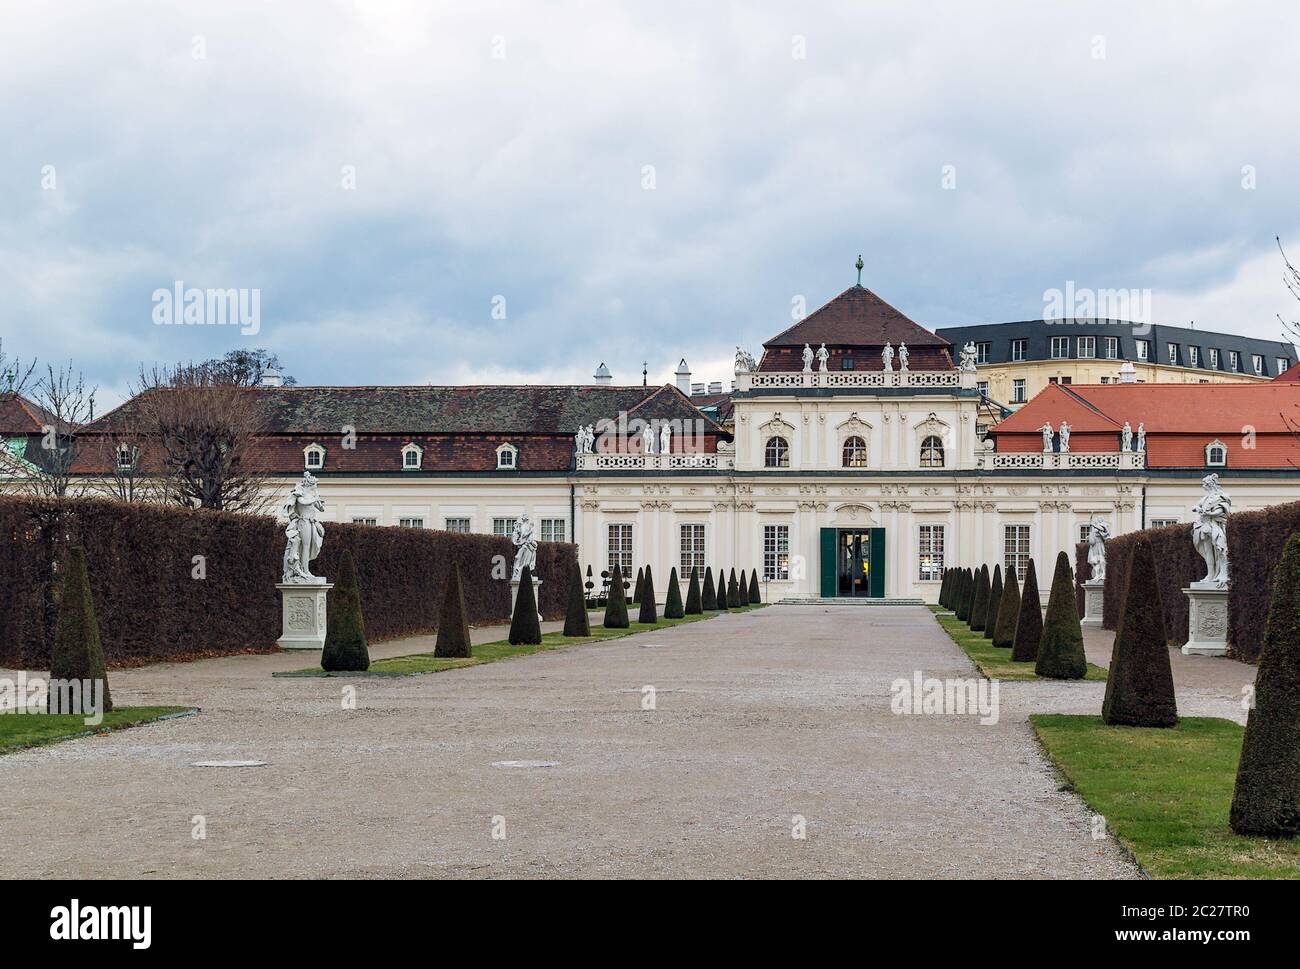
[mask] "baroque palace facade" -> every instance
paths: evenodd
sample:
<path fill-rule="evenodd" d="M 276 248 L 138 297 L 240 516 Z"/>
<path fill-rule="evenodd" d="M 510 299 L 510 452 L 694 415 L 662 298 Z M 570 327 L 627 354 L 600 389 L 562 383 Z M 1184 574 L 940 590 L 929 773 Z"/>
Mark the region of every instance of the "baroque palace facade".
<path fill-rule="evenodd" d="M 254 453 L 277 500 L 306 469 L 318 478 L 328 520 L 504 534 L 526 513 L 537 523 L 539 539 L 577 543 L 581 565 L 598 575 L 617 561 L 626 572 L 648 563 L 664 579 L 671 567 L 758 568 L 768 599 L 854 596 L 935 598 L 944 566 L 999 562 L 1023 572 L 1031 555 L 1046 570 L 1057 554 L 1085 538 L 1090 520 L 1105 519 L 1114 535 L 1150 525 L 1190 520 L 1206 472 L 1216 471 L 1239 511 L 1300 499 L 1300 452 L 1285 415 L 1300 419 L 1300 382 L 1286 379 L 1250 384 L 1051 386 L 982 438 L 976 429 L 982 401 L 977 354 L 925 329 L 859 284 L 765 343 L 758 361 L 739 350 L 726 428 L 714 422 L 716 394 L 705 409 L 679 386 L 614 386 L 603 369 L 595 384 L 570 386 L 261 387 L 271 419 Z M 88 436 L 131 428 L 135 401 L 129 401 L 85 429 Z M 91 477 L 104 471 L 89 464 L 78 470 Z"/>

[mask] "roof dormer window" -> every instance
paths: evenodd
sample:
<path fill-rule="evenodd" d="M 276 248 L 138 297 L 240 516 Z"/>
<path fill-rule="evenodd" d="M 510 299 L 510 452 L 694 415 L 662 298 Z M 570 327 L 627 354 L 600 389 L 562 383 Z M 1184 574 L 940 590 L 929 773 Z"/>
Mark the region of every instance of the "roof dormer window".
<path fill-rule="evenodd" d="M 509 443 L 504 443 L 496 449 L 497 459 L 497 470 L 516 470 L 518 465 L 518 448 Z"/>
<path fill-rule="evenodd" d="M 1221 440 L 1216 440 L 1205 446 L 1205 460 L 1206 466 L 1215 467 L 1221 467 L 1226 466 L 1227 450 L 1226 446 Z"/>
<path fill-rule="evenodd" d="M 326 451 L 324 447 L 318 444 L 314 443 L 304 448 L 304 467 L 308 470 L 318 470 L 323 468 L 325 459 Z"/>
<path fill-rule="evenodd" d="M 403 470 L 419 470 L 422 465 L 422 448 L 414 443 L 409 443 L 402 448 L 402 466 Z"/>

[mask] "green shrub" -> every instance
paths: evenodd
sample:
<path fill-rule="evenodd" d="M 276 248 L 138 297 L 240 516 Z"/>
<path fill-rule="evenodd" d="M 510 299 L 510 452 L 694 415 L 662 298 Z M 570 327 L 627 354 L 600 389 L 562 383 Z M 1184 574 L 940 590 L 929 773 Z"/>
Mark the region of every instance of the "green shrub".
<path fill-rule="evenodd" d="M 95 614 L 84 547 L 78 545 L 68 548 L 58 610 L 50 673 L 50 680 L 91 681 L 93 691 L 95 682 L 102 683 L 102 713 L 110 712 L 113 708 L 98 625 Z M 62 709 L 62 691 L 49 689 L 47 700 L 47 713 L 89 713 L 92 697 L 82 696 L 80 710 Z"/>
<path fill-rule="evenodd" d="M 631 600 L 631 604 L 636 605 L 640 604 L 643 595 L 644 585 L 644 568 L 638 568 L 637 574 Z"/>
<path fill-rule="evenodd" d="M 615 563 L 612 573 L 603 624 L 604 628 L 630 628 L 623 581 L 619 565 Z"/>
<path fill-rule="evenodd" d="M 1086 675 L 1087 665 L 1079 616 L 1077 607 L 1073 574 L 1068 555 L 1063 550 L 1058 555 L 1039 647 L 1035 670 L 1038 676 L 1060 679 L 1081 679 Z"/>
<path fill-rule="evenodd" d="M 746 595 L 742 597 L 736 572 L 733 566 L 731 570 L 728 585 L 728 607 L 731 609 L 737 609 L 741 608 L 746 604 L 748 596 Z"/>
<path fill-rule="evenodd" d="M 938 604 L 947 608 L 947 593 L 949 588 L 951 576 L 951 569 L 944 569 L 940 588 L 937 599 Z"/>
<path fill-rule="evenodd" d="M 986 565 L 982 565 L 976 574 L 975 579 L 974 591 L 968 624 L 971 631 L 982 631 L 987 612 L 990 587 L 988 570 Z"/>
<path fill-rule="evenodd" d="M 322 653 L 321 668 L 327 671 L 359 672 L 369 669 L 370 662 L 365 634 L 360 595 L 355 566 L 351 552 L 345 549 L 339 561 L 338 579 L 327 603 L 326 637 Z"/>
<path fill-rule="evenodd" d="M 449 574 L 448 581 L 441 608 L 434 653 L 436 657 L 465 658 L 472 656 L 472 648 L 465 604 L 462 578 L 459 563 L 453 561 Z M 576 570 L 573 574 L 578 581 L 580 590 L 580 578 Z"/>
<path fill-rule="evenodd" d="M 530 566 L 524 566 L 521 572 L 519 589 L 515 603 L 507 641 L 512 645 L 536 645 L 542 643 L 542 638 L 535 594 Z"/>
<path fill-rule="evenodd" d="M 998 617 L 998 613 L 1003 593 L 1003 582 L 1000 564 L 995 565 L 984 624 L 984 638 L 990 640 L 994 639 Z"/>
<path fill-rule="evenodd" d="M 702 610 L 707 611 L 717 611 L 718 605 L 711 567 L 706 567 L 704 578 L 704 582 L 702 596 Z"/>
<path fill-rule="evenodd" d="M 1239 834 L 1284 837 L 1300 836 L 1300 535 L 1292 535 L 1287 541 L 1273 578 L 1270 602 L 1256 676 L 1253 709 L 1249 710 L 1230 814 L 1231 828 Z"/>
<path fill-rule="evenodd" d="M 727 579 L 725 570 L 720 569 L 718 574 L 717 587 L 717 607 L 719 611 L 726 611 L 729 607 L 729 595 Z"/>
<path fill-rule="evenodd" d="M 751 569 L 749 588 L 748 600 L 750 604 L 762 604 L 758 578 L 756 569 Z"/>
<path fill-rule="evenodd" d="M 1042 610 L 1034 562 L 1031 558 L 1027 567 L 1025 583 L 1021 596 L 1020 607 L 1015 626 L 1011 658 L 1013 662 L 1032 662 L 1037 660 L 1043 625 Z"/>
<path fill-rule="evenodd" d="M 1015 567 L 1008 569 L 1001 599 L 998 608 L 996 627 L 992 639 L 993 646 L 1003 648 L 1012 648 L 1021 604 L 1020 592 Z"/>
<path fill-rule="evenodd" d="M 955 611 L 959 620 L 968 622 L 969 616 L 970 602 L 973 592 L 972 576 L 969 569 L 963 569 L 959 575 L 957 587 L 955 591 Z"/>
<path fill-rule="evenodd" d="M 580 573 L 575 570 L 572 574 L 563 635 L 567 637 L 586 637 L 591 635 L 584 585 Z"/>
<path fill-rule="evenodd" d="M 703 610 L 700 586 L 697 567 L 692 567 L 690 572 L 689 583 L 684 612 L 690 615 L 702 614 Z"/>
<path fill-rule="evenodd" d="M 664 610 L 664 618 L 679 619 L 684 617 L 685 612 L 682 600 L 677 570 L 674 566 L 670 571 L 668 586 Z"/>
<path fill-rule="evenodd" d="M 1178 721 L 1175 692 L 1154 557 L 1150 542 L 1143 536 L 1132 545 L 1125 577 L 1121 614 L 1114 642 L 1102 709 L 1102 719 L 1106 724 L 1142 727 L 1174 727 Z"/>
<path fill-rule="evenodd" d="M 651 567 L 647 565 L 644 570 L 644 577 L 641 588 L 642 594 L 638 622 L 644 624 L 655 624 L 658 619 Z"/>

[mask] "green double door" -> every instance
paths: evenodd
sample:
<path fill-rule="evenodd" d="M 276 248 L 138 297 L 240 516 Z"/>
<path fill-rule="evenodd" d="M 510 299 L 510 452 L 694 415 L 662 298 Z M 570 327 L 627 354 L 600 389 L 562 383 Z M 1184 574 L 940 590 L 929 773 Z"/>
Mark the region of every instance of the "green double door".
<path fill-rule="evenodd" d="M 825 598 L 840 597 L 864 597 L 883 598 L 885 586 L 885 528 L 850 529 L 822 528 L 821 532 L 820 595 Z"/>

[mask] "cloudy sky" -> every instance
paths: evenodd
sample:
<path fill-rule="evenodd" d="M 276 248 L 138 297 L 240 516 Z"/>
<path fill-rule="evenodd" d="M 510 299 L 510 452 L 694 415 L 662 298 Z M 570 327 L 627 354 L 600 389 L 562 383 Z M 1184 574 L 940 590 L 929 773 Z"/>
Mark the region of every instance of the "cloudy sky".
<path fill-rule="evenodd" d="M 603 359 L 621 382 L 639 382 L 643 359 L 660 382 L 685 355 L 698 379 L 729 379 L 734 345 L 757 346 L 787 325 L 801 299 L 812 310 L 854 281 L 853 261 L 862 252 L 865 284 L 926 326 L 1040 317 L 1049 288 L 1150 289 L 1153 319 L 1280 339 L 1279 315 L 1300 316 L 1284 286 L 1275 235 L 1300 258 L 1300 135 L 1294 50 L 1300 7 L 1292 3 L 547 2 L 64 2 L 8 4 L 0 40 L 0 337 L 9 355 L 74 361 L 112 403 L 142 362 L 203 359 L 240 345 L 272 348 L 302 384 L 585 381 Z M 154 292 L 184 286 L 259 291 L 260 329 L 155 325 Z"/>

